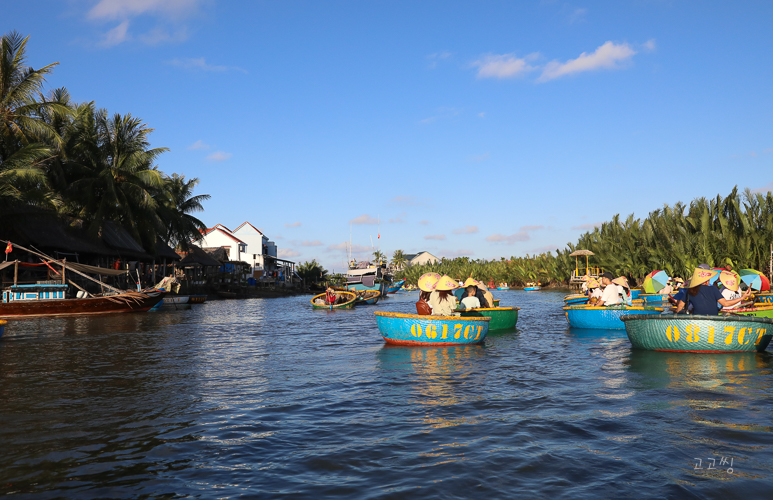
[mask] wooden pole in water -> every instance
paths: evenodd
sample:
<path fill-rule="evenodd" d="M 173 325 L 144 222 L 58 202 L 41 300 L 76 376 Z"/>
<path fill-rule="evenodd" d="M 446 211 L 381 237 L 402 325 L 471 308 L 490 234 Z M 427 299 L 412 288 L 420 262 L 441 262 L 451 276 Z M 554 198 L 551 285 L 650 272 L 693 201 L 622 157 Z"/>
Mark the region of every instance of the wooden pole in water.
<path fill-rule="evenodd" d="M 17 259 L 14 264 L 14 286 L 18 285 L 17 284 L 18 274 L 18 259 Z"/>

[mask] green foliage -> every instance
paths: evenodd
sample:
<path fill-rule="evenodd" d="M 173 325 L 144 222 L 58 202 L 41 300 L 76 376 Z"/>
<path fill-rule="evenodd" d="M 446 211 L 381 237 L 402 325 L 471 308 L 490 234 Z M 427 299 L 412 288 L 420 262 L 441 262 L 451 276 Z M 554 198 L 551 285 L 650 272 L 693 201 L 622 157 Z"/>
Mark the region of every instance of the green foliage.
<path fill-rule="evenodd" d="M 298 265 L 296 271 L 303 280 L 306 285 L 317 283 L 325 282 L 329 279 L 328 272 L 315 259 L 311 261 L 306 261 Z"/>

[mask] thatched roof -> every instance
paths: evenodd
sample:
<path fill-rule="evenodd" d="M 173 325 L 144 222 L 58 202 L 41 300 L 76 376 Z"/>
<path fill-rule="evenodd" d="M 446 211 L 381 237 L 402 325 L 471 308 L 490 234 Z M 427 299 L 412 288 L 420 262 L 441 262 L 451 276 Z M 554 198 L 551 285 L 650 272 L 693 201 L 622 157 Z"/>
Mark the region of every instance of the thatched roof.
<path fill-rule="evenodd" d="M 4 210 L 0 220 L 0 239 L 9 240 L 26 247 L 34 246 L 52 255 L 55 251 L 106 256 L 111 256 L 116 254 L 100 240 L 88 236 L 84 229 L 71 225 L 68 220 L 53 212 L 41 210 L 31 207 L 25 207 L 16 209 Z"/>
<path fill-rule="evenodd" d="M 192 246 L 187 253 L 180 253 L 184 256 L 178 265 L 182 267 L 199 266 L 207 267 L 208 266 L 217 267 L 221 266 L 221 262 L 215 259 L 199 247 L 195 246 Z"/>
<path fill-rule="evenodd" d="M 568 256 L 591 256 L 595 255 L 594 253 L 588 250 L 577 250 L 573 252 Z"/>

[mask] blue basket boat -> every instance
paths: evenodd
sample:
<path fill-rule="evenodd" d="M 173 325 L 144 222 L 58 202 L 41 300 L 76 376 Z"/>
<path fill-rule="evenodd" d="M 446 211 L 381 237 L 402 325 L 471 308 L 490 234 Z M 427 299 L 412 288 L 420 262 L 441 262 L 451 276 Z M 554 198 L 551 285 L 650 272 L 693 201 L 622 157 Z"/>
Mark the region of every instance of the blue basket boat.
<path fill-rule="evenodd" d="M 570 326 L 574 328 L 599 329 L 624 329 L 625 325 L 620 318 L 626 315 L 659 315 L 663 312 L 663 308 L 648 306 L 617 306 L 599 307 L 593 306 L 581 305 L 579 306 L 568 306 L 563 308 Z"/>
<path fill-rule="evenodd" d="M 483 342 L 489 330 L 490 317 L 431 316 L 380 311 L 375 311 L 375 315 L 378 328 L 382 336 L 387 343 L 399 345 L 434 346 L 477 344 Z"/>
<path fill-rule="evenodd" d="M 524 291 L 537 291 L 541 289 L 542 288 L 538 286 L 535 286 L 531 287 L 526 287 L 525 286 Z"/>
<path fill-rule="evenodd" d="M 633 347 L 637 349 L 667 351 L 708 353 L 729 352 L 761 352 L 765 350 L 773 336 L 773 319 L 767 318 L 742 316 L 681 315 L 641 316 L 626 315 L 621 318 L 625 325 L 626 332 Z"/>
<path fill-rule="evenodd" d="M 641 299 L 646 303 L 654 302 L 658 303 L 667 301 L 670 295 L 668 294 L 651 294 L 641 293 L 636 296 L 632 296 L 632 299 L 636 298 Z"/>
<path fill-rule="evenodd" d="M 755 303 L 762 303 L 773 304 L 773 293 L 769 292 L 763 292 L 755 294 Z"/>
<path fill-rule="evenodd" d="M 576 305 L 580 305 L 587 304 L 589 299 L 587 295 L 581 294 L 572 294 L 565 296 L 564 301 L 567 306 Z"/>

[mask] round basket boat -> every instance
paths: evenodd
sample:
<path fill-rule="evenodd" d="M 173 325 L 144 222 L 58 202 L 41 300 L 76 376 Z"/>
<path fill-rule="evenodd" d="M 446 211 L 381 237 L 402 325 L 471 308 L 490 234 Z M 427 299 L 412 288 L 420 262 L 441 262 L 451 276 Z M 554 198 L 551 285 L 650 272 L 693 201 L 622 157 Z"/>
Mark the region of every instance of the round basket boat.
<path fill-rule="evenodd" d="M 374 312 L 379 331 L 387 343 L 399 345 L 430 346 L 438 346 L 476 344 L 483 342 L 489 330 L 490 317 L 429 316 L 425 315 L 407 314 L 382 311 Z"/>
<path fill-rule="evenodd" d="M 666 351 L 710 353 L 727 352 L 763 352 L 773 336 L 773 319 L 741 316 L 679 315 L 641 316 L 628 315 L 621 318 L 625 325 L 626 332 L 633 347 L 638 349 Z"/>
<path fill-rule="evenodd" d="M 535 286 L 533 287 L 526 287 L 525 286 L 524 291 L 538 291 L 542 288 L 541 287 Z"/>
<path fill-rule="evenodd" d="M 599 329 L 624 329 L 625 325 L 620 318 L 625 315 L 659 315 L 663 312 L 663 308 L 648 306 L 617 306 L 599 307 L 593 306 L 581 305 L 579 306 L 568 306 L 563 308 L 570 326 L 574 328 Z"/>
<path fill-rule="evenodd" d="M 564 297 L 564 302 L 566 306 L 587 304 L 589 300 L 588 296 L 583 294 L 571 294 Z"/>
<path fill-rule="evenodd" d="M 513 329 L 517 323 L 519 307 L 497 307 L 493 308 L 481 308 L 468 310 L 464 309 L 458 310 L 462 317 L 490 317 L 489 327 L 489 331 Z"/>
<path fill-rule="evenodd" d="M 668 301 L 670 294 L 652 294 L 640 293 L 635 298 L 632 294 L 632 299 L 636 298 L 641 299 L 646 303 L 653 302 L 663 302 Z"/>
<path fill-rule="evenodd" d="M 755 303 L 760 303 L 773 304 L 773 292 L 761 292 L 755 294 Z"/>
<path fill-rule="evenodd" d="M 637 299 L 639 298 L 643 291 L 639 288 L 633 288 L 632 290 L 631 288 L 632 299 Z"/>
<path fill-rule="evenodd" d="M 336 291 L 336 296 L 343 296 L 345 302 L 334 304 L 320 304 L 316 302 L 319 298 L 324 302 L 326 294 L 324 293 L 314 296 L 311 300 L 311 302 L 313 309 L 346 309 L 351 308 L 356 304 L 357 296 L 354 292 L 340 291 Z"/>

